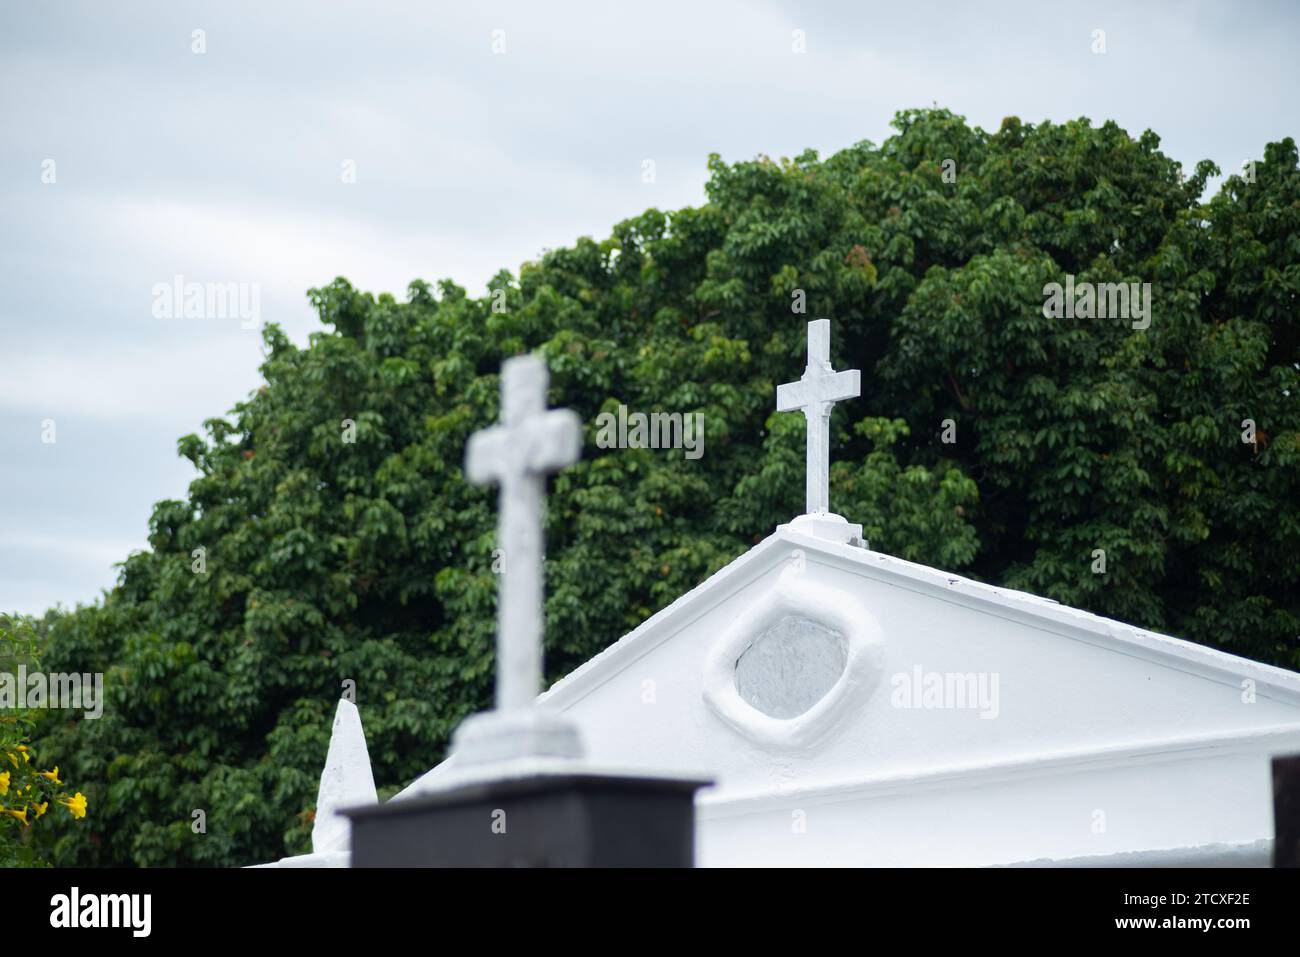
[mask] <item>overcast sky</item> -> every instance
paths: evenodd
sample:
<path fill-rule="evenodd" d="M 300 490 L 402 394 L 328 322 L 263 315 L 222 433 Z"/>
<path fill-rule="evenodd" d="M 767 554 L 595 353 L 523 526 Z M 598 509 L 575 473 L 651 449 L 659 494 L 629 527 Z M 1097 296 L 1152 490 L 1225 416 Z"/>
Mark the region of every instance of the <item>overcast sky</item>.
<path fill-rule="evenodd" d="M 262 2 L 0 3 L 0 612 L 92 601 L 117 578 L 113 564 L 144 545 L 151 505 L 162 498 L 183 498 L 194 470 L 174 453 L 176 439 L 229 408 L 259 384 L 260 333 L 235 319 L 164 319 L 154 316 L 154 286 L 173 281 L 259 284 L 261 320 L 279 322 L 300 344 L 318 324 L 304 292 L 341 274 L 366 290 L 402 293 L 411 279 L 451 278 L 480 295 L 489 276 L 584 236 L 605 237 L 614 223 L 652 206 L 667 209 L 702 203 L 708 153 L 734 160 L 818 149 L 823 156 L 862 139 L 883 140 L 895 110 L 939 104 L 990 130 L 1012 113 L 1025 121 L 1112 118 L 1134 135 L 1152 127 L 1168 153 L 1189 167 L 1204 157 L 1234 170 L 1271 140 L 1299 133 L 1298 14 L 1285 3 L 702 3 L 570 4 Z M 794 30 L 805 32 L 806 54 L 792 52 Z M 655 161 L 655 183 L 642 182 L 645 159 Z M 1092 53 L 1097 29 L 1105 30 L 1105 54 Z M 344 161 L 355 163 L 355 183 L 342 183 Z M 205 53 L 193 53 L 195 30 L 204 30 Z"/>

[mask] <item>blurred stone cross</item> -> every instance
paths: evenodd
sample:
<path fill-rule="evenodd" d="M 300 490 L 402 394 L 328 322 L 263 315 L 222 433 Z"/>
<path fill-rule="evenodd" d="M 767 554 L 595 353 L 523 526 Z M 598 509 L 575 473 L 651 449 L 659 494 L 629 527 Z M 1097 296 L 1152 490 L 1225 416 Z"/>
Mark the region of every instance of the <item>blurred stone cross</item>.
<path fill-rule="evenodd" d="M 808 356 L 806 368 L 800 380 L 777 386 L 777 411 L 803 410 L 807 423 L 806 508 L 808 515 L 829 512 L 829 426 L 831 410 L 835 402 L 860 396 L 860 374 L 858 370 L 834 372 L 830 364 L 830 320 L 820 319 L 809 322 L 807 328 Z"/>
<path fill-rule="evenodd" d="M 501 371 L 501 423 L 471 435 L 467 450 L 465 475 L 474 484 L 499 485 L 498 545 L 506 558 L 499 595 L 496 646 L 496 712 L 475 716 L 460 726 L 454 746 L 464 760 L 481 761 L 527 756 L 577 756 L 577 736 L 568 725 L 536 715 L 532 703 L 541 690 L 543 645 L 543 546 L 542 509 L 546 475 L 580 459 L 583 432 L 578 415 L 569 409 L 546 410 L 548 370 L 542 357 L 531 355 L 506 360 Z"/>

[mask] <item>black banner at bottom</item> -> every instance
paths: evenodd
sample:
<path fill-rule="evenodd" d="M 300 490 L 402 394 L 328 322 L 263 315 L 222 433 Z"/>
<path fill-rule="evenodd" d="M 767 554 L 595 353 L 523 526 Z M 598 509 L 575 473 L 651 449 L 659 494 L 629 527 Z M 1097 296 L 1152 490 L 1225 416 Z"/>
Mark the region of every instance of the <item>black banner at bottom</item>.
<path fill-rule="evenodd" d="M 1200 937 L 1230 946 L 1233 941 L 1293 933 L 1300 871 L 1203 869 L 794 870 L 340 870 L 316 869 L 198 870 L 54 870 L 11 870 L 5 876 L 4 913 L 20 918 L 24 936 L 96 938 L 124 943 L 218 943 L 233 932 L 242 941 L 375 945 L 417 934 L 428 942 L 445 935 L 449 944 L 470 934 L 494 945 L 504 938 L 536 942 L 565 933 L 607 943 L 664 940 L 666 934 L 739 941 L 756 935 L 766 944 L 801 934 L 920 932 L 925 943 L 984 938 L 1033 941 L 1132 937 L 1149 942 Z"/>

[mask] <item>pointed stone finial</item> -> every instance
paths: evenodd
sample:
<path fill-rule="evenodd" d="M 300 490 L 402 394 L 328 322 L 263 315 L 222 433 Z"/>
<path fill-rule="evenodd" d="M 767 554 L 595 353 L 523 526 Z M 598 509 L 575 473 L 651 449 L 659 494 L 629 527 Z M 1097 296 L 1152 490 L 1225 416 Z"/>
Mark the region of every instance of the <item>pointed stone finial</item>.
<path fill-rule="evenodd" d="M 345 698 L 338 702 L 325 765 L 321 775 L 312 834 L 312 853 L 347 850 L 350 830 L 349 819 L 336 813 L 339 809 L 377 803 L 378 799 L 359 713 L 354 703 Z"/>

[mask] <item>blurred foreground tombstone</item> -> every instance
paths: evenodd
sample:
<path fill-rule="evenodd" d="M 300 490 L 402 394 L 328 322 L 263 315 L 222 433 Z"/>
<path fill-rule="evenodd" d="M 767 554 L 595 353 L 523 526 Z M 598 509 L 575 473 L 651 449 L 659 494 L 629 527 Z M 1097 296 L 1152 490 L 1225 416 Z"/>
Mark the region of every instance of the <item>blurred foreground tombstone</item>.
<path fill-rule="evenodd" d="M 694 792 L 709 782 L 599 769 L 585 762 L 578 729 L 571 721 L 534 705 L 542 679 L 544 593 L 542 508 L 546 477 L 580 458 L 583 426 L 574 411 L 545 409 L 549 370 L 539 356 L 524 356 L 505 361 L 501 378 L 501 423 L 471 436 L 464 471 L 470 482 L 500 486 L 498 544 L 506 558 L 498 602 L 496 709 L 467 718 L 454 733 L 449 772 L 401 800 L 351 810 L 353 867 L 412 866 L 483 867 L 512 866 L 619 866 L 690 867 L 694 857 Z"/>

